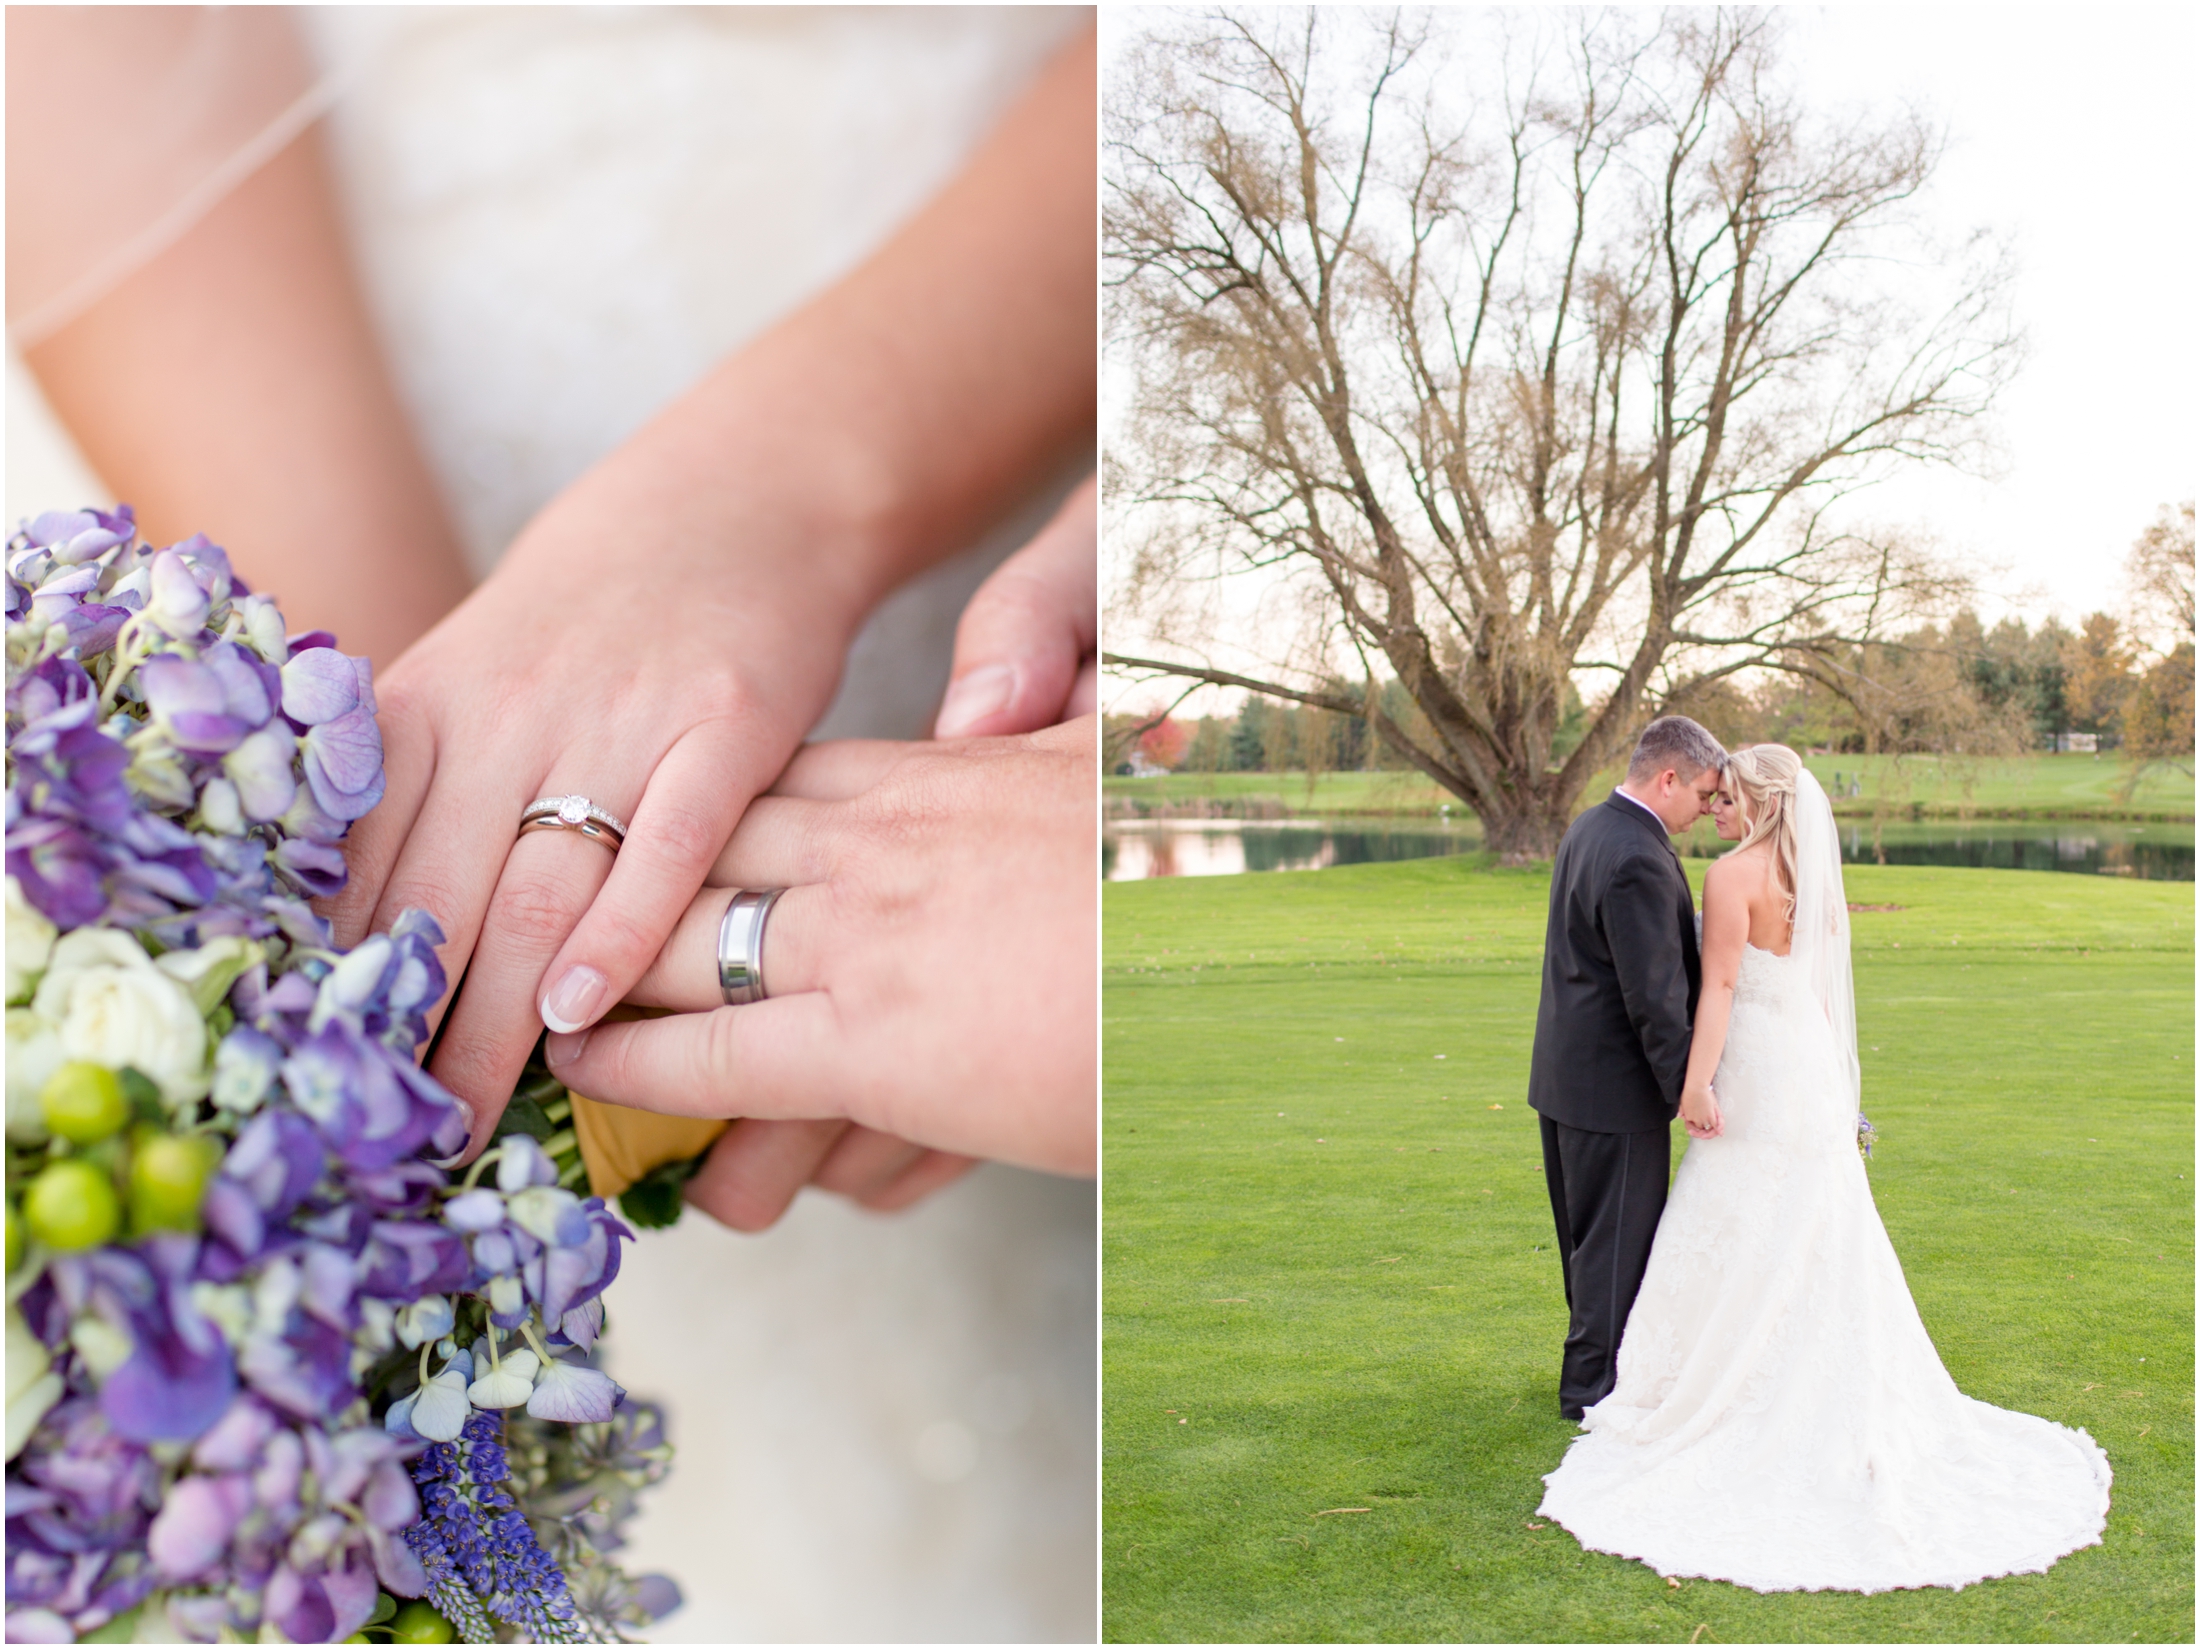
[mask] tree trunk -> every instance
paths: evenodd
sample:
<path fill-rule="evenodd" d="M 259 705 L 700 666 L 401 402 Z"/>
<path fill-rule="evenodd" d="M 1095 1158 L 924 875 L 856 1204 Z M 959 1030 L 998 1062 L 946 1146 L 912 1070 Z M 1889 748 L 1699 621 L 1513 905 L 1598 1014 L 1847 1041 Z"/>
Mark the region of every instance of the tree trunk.
<path fill-rule="evenodd" d="M 1501 866 L 1516 867 L 1553 858 L 1570 822 L 1570 811 L 1555 798 L 1527 798 L 1518 810 L 1485 813 L 1480 817 L 1485 834 L 1485 849 L 1497 855 Z"/>

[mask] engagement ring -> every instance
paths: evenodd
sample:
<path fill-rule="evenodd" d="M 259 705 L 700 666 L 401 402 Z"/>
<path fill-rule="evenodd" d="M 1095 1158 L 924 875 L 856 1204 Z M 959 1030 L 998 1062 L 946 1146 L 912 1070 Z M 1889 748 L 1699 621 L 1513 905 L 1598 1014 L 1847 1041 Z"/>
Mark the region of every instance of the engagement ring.
<path fill-rule="evenodd" d="M 720 924 L 717 948 L 718 979 L 727 1005 L 743 1005 L 767 999 L 761 960 L 764 930 L 770 910 L 785 889 L 737 891 L 729 905 Z"/>
<path fill-rule="evenodd" d="M 625 823 L 607 809 L 597 806 L 580 794 L 540 797 L 523 809 L 519 832 L 550 830 L 571 831 L 603 843 L 616 852 L 623 844 L 627 829 Z"/>

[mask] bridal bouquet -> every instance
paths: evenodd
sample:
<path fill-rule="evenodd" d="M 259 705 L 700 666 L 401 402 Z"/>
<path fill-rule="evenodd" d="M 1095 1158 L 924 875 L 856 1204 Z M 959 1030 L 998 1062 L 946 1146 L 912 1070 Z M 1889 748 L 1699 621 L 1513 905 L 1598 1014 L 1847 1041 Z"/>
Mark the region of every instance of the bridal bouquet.
<path fill-rule="evenodd" d="M 40 515 L 6 546 L 7 1636 L 10 1641 L 615 1641 L 679 1601 L 668 1579 L 627 1577 L 613 1558 L 639 1492 L 667 1469 L 661 1418 L 593 1365 L 626 1228 L 588 1188 L 563 1091 L 531 1074 L 498 1141 L 458 1179 L 437 1165 L 466 1142 L 460 1107 L 415 1058 L 445 984 L 435 921 L 419 911 L 345 952 L 307 902 L 344 886 L 344 835 L 382 796 L 382 752 L 369 669 L 322 632 L 288 635 L 275 603 L 246 589 L 203 536 L 159 551 L 139 543 L 129 509 Z"/>

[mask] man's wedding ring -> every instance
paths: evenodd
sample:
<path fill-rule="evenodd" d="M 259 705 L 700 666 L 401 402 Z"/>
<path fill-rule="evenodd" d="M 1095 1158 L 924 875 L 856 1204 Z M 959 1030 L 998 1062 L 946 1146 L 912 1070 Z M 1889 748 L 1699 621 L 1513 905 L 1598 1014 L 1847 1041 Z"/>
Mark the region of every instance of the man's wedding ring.
<path fill-rule="evenodd" d="M 737 891 L 727 908 L 718 930 L 717 957 L 719 981 L 726 1004 L 738 1006 L 761 1001 L 767 997 L 762 966 L 764 931 L 771 908 L 785 889 Z"/>
<path fill-rule="evenodd" d="M 521 834 L 539 830 L 571 831 L 602 843 L 616 853 L 623 844 L 628 827 L 617 816 L 577 794 L 537 798 L 523 810 L 519 829 Z"/>

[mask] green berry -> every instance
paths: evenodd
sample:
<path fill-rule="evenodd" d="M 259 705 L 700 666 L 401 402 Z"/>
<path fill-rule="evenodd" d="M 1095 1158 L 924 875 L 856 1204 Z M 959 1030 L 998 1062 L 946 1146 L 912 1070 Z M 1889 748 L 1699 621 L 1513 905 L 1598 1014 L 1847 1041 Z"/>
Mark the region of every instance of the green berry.
<path fill-rule="evenodd" d="M 139 1137 L 130 1162 L 129 1181 L 133 1225 L 140 1230 L 198 1230 L 200 1205 L 214 1165 L 209 1141 L 148 1131 Z"/>
<path fill-rule="evenodd" d="M 9 1274 L 13 1273 L 23 1260 L 26 1241 L 22 1219 L 11 1201 L 6 1209 L 6 1269 Z"/>
<path fill-rule="evenodd" d="M 96 1166 L 80 1159 L 68 1158 L 49 1163 L 33 1181 L 24 1200 L 24 1214 L 32 1234 L 57 1251 L 77 1251 L 95 1247 L 115 1237 L 121 1225 L 121 1208 L 112 1180 Z"/>
<path fill-rule="evenodd" d="M 91 1145 L 116 1133 L 129 1118 L 130 1110 L 118 1075 L 102 1066 L 83 1061 L 72 1061 L 61 1065 L 45 1083 L 39 1099 L 48 1128 L 55 1134 L 78 1145 Z"/>
<path fill-rule="evenodd" d="M 390 1624 L 393 1643 L 447 1644 L 456 1640 L 453 1626 L 429 1604 L 416 1600 L 408 1603 L 396 1613 Z"/>

